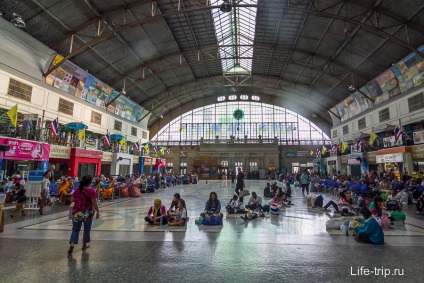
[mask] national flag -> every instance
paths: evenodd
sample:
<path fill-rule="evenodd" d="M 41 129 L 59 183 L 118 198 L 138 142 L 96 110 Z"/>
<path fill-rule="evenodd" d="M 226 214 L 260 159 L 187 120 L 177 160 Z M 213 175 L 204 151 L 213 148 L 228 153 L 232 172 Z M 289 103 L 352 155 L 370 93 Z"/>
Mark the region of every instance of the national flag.
<path fill-rule="evenodd" d="M 154 145 L 153 150 L 154 154 L 157 154 L 157 147 L 155 146 Z"/>
<path fill-rule="evenodd" d="M 359 139 L 357 139 L 356 146 L 357 152 L 362 152 L 362 141 Z"/>
<path fill-rule="evenodd" d="M 140 149 L 140 145 L 138 141 L 135 143 L 134 142 L 134 147 L 138 152 Z"/>
<path fill-rule="evenodd" d="M 331 147 L 331 152 L 334 152 L 332 153 L 336 152 L 337 149 L 340 149 L 340 146 L 335 144 L 332 144 Z"/>
<path fill-rule="evenodd" d="M 171 151 L 169 147 L 166 151 L 167 155 L 170 156 Z"/>
<path fill-rule="evenodd" d="M 316 149 L 316 157 L 319 158 L 321 157 L 321 150 L 320 149 Z"/>
<path fill-rule="evenodd" d="M 17 124 L 18 112 L 18 104 L 17 104 L 8 111 L 6 113 L 10 119 L 11 123 L 15 128 Z"/>
<path fill-rule="evenodd" d="M 314 152 L 311 150 L 310 151 L 310 156 L 312 156 Z"/>
<path fill-rule="evenodd" d="M 324 145 L 322 148 L 322 153 L 324 156 L 327 150 L 328 150 Z"/>
<path fill-rule="evenodd" d="M 148 143 L 146 143 L 143 148 L 144 148 L 144 149 L 147 155 L 148 152 L 149 154 L 149 147 Z"/>
<path fill-rule="evenodd" d="M 397 125 L 394 130 L 395 143 L 395 145 L 401 136 L 402 136 L 403 132 Z"/>
<path fill-rule="evenodd" d="M 164 155 L 165 154 L 165 150 L 162 146 L 160 149 L 161 154 Z"/>
<path fill-rule="evenodd" d="M 372 130 L 370 133 L 370 144 L 372 145 L 377 138 L 377 136 Z"/>
<path fill-rule="evenodd" d="M 120 144 L 123 150 L 126 150 L 127 143 L 126 142 L 126 138 L 125 137 L 119 141 Z"/>
<path fill-rule="evenodd" d="M 50 123 L 50 128 L 53 135 L 54 136 L 56 137 L 59 133 L 59 129 L 58 129 L 59 127 L 58 118 L 57 118 Z"/>
<path fill-rule="evenodd" d="M 80 140 L 84 145 L 86 140 L 85 135 L 85 129 L 83 129 L 78 132 L 78 136 Z"/>
<path fill-rule="evenodd" d="M 348 144 L 346 142 L 342 142 L 341 148 L 341 152 L 344 153 L 348 147 Z"/>
<path fill-rule="evenodd" d="M 104 137 L 104 141 L 107 147 L 110 147 L 111 145 L 111 140 L 109 132 L 108 131 Z"/>

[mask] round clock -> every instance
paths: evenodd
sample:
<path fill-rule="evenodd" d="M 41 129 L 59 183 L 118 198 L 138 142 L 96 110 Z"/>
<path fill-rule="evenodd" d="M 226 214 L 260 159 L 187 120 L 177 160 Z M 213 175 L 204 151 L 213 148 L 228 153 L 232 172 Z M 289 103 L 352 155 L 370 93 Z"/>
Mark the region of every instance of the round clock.
<path fill-rule="evenodd" d="M 244 115 L 244 112 L 240 109 L 236 109 L 233 113 L 233 117 L 237 120 L 239 120 L 243 119 Z"/>

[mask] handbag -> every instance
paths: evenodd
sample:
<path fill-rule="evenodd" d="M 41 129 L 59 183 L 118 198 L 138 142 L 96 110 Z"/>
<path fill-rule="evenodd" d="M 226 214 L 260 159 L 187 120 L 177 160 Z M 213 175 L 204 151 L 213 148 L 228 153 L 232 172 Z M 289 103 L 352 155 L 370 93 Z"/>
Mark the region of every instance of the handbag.
<path fill-rule="evenodd" d="M 249 195 L 250 195 L 250 193 L 248 189 L 243 189 L 245 190 L 241 190 L 239 193 L 239 197 L 243 197 Z"/>

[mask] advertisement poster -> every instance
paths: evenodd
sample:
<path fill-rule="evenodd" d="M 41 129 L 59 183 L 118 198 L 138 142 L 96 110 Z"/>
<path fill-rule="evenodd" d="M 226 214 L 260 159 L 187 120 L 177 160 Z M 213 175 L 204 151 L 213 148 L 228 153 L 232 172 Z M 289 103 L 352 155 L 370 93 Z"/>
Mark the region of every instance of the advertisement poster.
<path fill-rule="evenodd" d="M 414 132 L 413 135 L 414 144 L 420 144 L 424 143 L 424 131 L 420 131 L 418 132 Z"/>
<path fill-rule="evenodd" d="M 48 144 L 40 143 L 29 141 L 13 139 L 7 139 L 6 144 L 11 146 L 10 147 L 9 151 L 4 152 L 4 157 L 13 157 L 18 159 L 37 160 L 48 160 L 50 152 L 50 145 Z"/>
<path fill-rule="evenodd" d="M 52 86 L 96 106 L 105 109 L 107 102 L 117 96 L 118 92 L 106 84 L 75 65 L 68 60 L 46 77 L 45 83 Z M 141 115 L 143 108 L 131 100 L 125 97 L 119 97 L 116 101 L 107 107 L 107 111 L 126 119 L 137 123 L 142 116 Z M 57 55 L 51 64 L 53 65 L 57 64 L 63 57 Z"/>

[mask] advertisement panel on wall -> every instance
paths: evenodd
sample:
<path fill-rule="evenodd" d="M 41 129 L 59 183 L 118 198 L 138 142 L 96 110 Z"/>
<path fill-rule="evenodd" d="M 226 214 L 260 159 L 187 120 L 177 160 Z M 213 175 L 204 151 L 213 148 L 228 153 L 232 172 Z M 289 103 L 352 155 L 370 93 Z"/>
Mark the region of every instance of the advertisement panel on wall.
<path fill-rule="evenodd" d="M 396 137 L 393 136 L 389 137 L 383 138 L 383 147 L 388 147 L 399 146 L 403 145 L 403 143 L 402 138 L 399 138 L 395 144 L 395 138 Z"/>
<path fill-rule="evenodd" d="M 66 92 L 78 98 L 103 109 L 106 109 L 107 102 L 117 96 L 118 92 L 109 86 L 69 61 L 66 61 L 59 67 L 46 77 L 45 83 Z M 107 111 L 133 122 L 137 122 L 141 117 L 142 107 L 126 97 L 121 96 L 110 105 L 107 107 Z M 56 55 L 52 63 L 52 66 L 56 65 L 62 60 L 63 56 Z"/>
<path fill-rule="evenodd" d="M 11 157 L 20 159 L 35 160 L 49 160 L 50 149 L 50 145 L 48 144 L 41 143 L 23 140 L 13 139 L 7 139 L 5 144 L 10 145 L 10 150 L 4 152 L 4 157 Z"/>
<path fill-rule="evenodd" d="M 418 132 L 414 132 L 413 135 L 414 144 L 420 144 L 424 143 L 424 131 L 420 131 Z"/>
<path fill-rule="evenodd" d="M 376 158 L 377 163 L 386 163 L 399 162 L 403 162 L 403 154 L 401 153 L 392 153 L 394 154 L 377 155 Z"/>
<path fill-rule="evenodd" d="M 375 100 L 374 105 L 377 105 L 401 94 L 411 89 L 420 85 L 424 82 L 424 59 L 413 52 L 401 60 L 372 80 L 366 84 L 366 86 L 360 88 L 360 92 L 356 92 L 348 97 L 343 101 L 336 105 L 336 108 L 340 116 L 342 122 L 373 106 L 372 102 L 367 99 L 361 92 L 364 93 Z M 421 46 L 417 49 L 421 52 L 424 52 L 424 46 Z"/>

